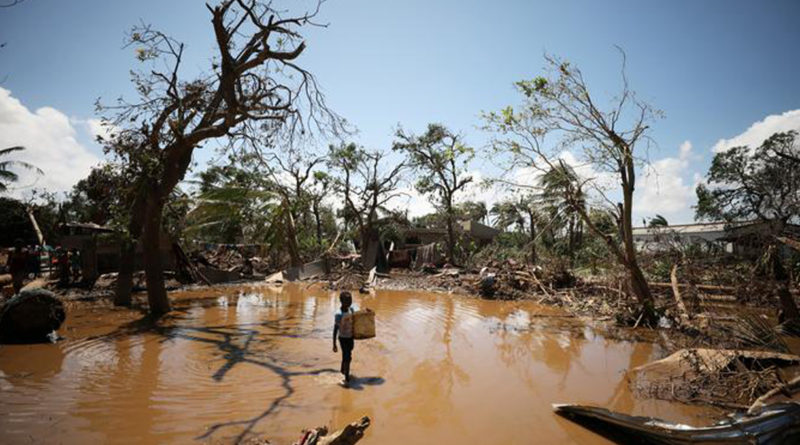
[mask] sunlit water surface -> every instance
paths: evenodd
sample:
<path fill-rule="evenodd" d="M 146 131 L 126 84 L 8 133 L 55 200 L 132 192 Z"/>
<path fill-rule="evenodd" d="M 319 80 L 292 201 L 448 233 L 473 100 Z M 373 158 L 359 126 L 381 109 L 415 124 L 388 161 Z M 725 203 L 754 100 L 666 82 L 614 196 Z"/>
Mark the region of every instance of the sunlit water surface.
<path fill-rule="evenodd" d="M 356 342 L 352 369 L 356 377 L 353 389 L 339 387 L 339 355 L 332 352 L 331 332 L 338 301 L 337 294 L 304 285 L 277 287 L 232 287 L 173 293 L 175 313 L 156 327 L 138 321 L 139 312 L 86 304 L 72 307 L 58 344 L 0 346 L 0 443 L 228 443 L 257 434 L 286 445 L 299 437 L 301 429 L 325 424 L 336 429 L 367 414 L 373 420 L 364 444 L 451 443 L 455 444 L 606 443 L 603 439 L 552 413 L 551 403 L 589 403 L 624 412 L 696 424 L 707 422 L 709 411 L 661 401 L 639 400 L 630 393 L 623 371 L 658 356 L 652 344 L 610 340 L 554 309 L 529 302 L 504 302 L 422 292 L 380 291 L 373 295 L 356 295 L 356 303 L 377 312 L 377 339 Z"/>

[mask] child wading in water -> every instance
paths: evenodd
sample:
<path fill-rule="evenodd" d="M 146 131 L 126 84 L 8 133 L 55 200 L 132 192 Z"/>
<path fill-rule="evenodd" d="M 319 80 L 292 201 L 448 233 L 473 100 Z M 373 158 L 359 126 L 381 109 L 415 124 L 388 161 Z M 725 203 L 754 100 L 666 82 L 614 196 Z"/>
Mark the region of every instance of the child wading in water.
<path fill-rule="evenodd" d="M 335 321 L 333 333 L 333 353 L 338 352 L 336 341 L 338 336 L 342 351 L 341 373 L 344 375 L 343 385 L 347 386 L 350 381 L 350 366 L 352 358 L 352 351 L 354 347 L 352 316 L 346 318 L 344 323 L 342 323 L 344 315 L 351 315 L 357 310 L 352 303 L 352 295 L 348 292 L 342 292 L 339 297 L 341 305 L 340 310 L 335 315 Z"/>

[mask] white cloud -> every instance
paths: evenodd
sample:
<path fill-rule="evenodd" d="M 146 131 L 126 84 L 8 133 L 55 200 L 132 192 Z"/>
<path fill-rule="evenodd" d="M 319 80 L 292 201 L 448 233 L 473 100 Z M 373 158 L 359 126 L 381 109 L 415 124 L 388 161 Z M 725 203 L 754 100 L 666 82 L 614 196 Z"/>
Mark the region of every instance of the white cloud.
<path fill-rule="evenodd" d="M 769 115 L 761 121 L 754 123 L 744 132 L 730 139 L 721 139 L 713 146 L 712 151 L 715 153 L 723 152 L 733 147 L 740 146 L 748 146 L 752 148 L 760 146 L 762 142 L 772 135 L 777 132 L 784 132 L 790 130 L 796 130 L 800 131 L 800 109 L 788 111 L 777 115 Z"/>
<path fill-rule="evenodd" d="M 84 122 L 87 128 L 93 139 L 96 139 L 98 136 L 103 138 L 105 140 L 111 140 L 117 128 L 111 124 L 100 119 L 89 119 Z"/>
<path fill-rule="evenodd" d="M 18 197 L 33 187 L 46 189 L 50 191 L 67 191 L 79 180 L 88 175 L 90 168 L 100 162 L 99 158 L 76 140 L 76 131 L 70 119 L 63 113 L 51 107 L 42 107 L 33 112 L 26 107 L 7 90 L 0 88 L 0 148 L 20 145 L 26 147 L 24 151 L 14 153 L 12 158 L 32 164 L 43 171 L 43 176 L 23 169 L 15 169 L 21 179 L 9 187 L 11 195 Z"/>
<path fill-rule="evenodd" d="M 407 211 L 409 219 L 435 212 L 435 208 L 430 202 L 427 197 L 421 194 L 412 186 L 408 186 L 398 189 L 400 195 L 395 197 L 387 203 L 386 207 L 393 210 L 403 212 Z"/>
<path fill-rule="evenodd" d="M 681 223 L 688 222 L 692 219 L 691 208 L 695 198 L 695 187 L 699 177 L 695 173 L 691 183 L 687 182 L 684 176 L 688 173 L 693 156 L 691 141 L 685 141 L 679 147 L 677 157 L 668 157 L 652 162 L 645 167 L 636 188 L 634 200 L 634 209 L 636 213 L 634 224 L 638 224 L 642 217 L 651 217 L 657 214 L 665 216 L 670 223 Z"/>

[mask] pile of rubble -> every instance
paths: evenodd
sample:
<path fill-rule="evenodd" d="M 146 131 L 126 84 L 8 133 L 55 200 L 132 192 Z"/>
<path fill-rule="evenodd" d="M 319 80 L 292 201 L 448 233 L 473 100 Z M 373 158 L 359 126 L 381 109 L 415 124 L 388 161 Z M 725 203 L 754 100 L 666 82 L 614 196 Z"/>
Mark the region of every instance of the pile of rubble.
<path fill-rule="evenodd" d="M 792 379 L 800 362 L 799 356 L 789 354 L 763 351 L 696 348 L 697 349 L 682 349 L 663 359 L 655 361 L 631 370 L 631 385 L 637 393 L 655 398 L 692 403 L 712 404 L 730 408 L 745 409 L 755 402 L 757 398 L 777 386 Z"/>
<path fill-rule="evenodd" d="M 265 275 L 270 271 L 270 266 L 266 260 L 258 256 L 254 256 L 244 255 L 239 249 L 227 247 L 223 245 L 211 250 L 195 252 L 190 257 L 196 264 L 215 268 L 227 272 L 237 273 L 244 276 Z"/>

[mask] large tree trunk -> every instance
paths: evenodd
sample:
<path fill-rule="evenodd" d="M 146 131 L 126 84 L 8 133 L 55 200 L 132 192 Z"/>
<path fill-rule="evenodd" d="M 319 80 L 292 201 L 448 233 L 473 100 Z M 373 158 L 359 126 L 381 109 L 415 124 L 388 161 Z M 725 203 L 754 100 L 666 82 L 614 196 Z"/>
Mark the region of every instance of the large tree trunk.
<path fill-rule="evenodd" d="M 575 259 L 575 220 L 574 216 L 570 216 L 568 220 L 568 255 L 570 267 L 574 269 Z"/>
<path fill-rule="evenodd" d="M 537 262 L 536 239 L 536 229 L 534 220 L 533 216 L 530 216 L 530 226 L 531 248 L 531 260 L 530 258 L 531 264 L 535 265 Z"/>
<path fill-rule="evenodd" d="M 616 243 L 611 236 L 602 232 L 591 219 L 583 207 L 572 205 L 583 221 L 593 233 L 601 237 L 622 266 L 628 271 L 630 291 L 638 301 L 642 314 L 642 318 L 647 324 L 654 326 L 657 322 L 654 301 L 647 281 L 637 261 L 632 233 L 632 209 L 633 183 L 628 181 L 628 178 L 633 178 L 633 165 L 631 160 L 628 169 L 621 172 L 624 204 L 619 205 L 620 214 L 619 229 L 622 246 Z"/>
<path fill-rule="evenodd" d="M 621 173 L 623 194 L 622 218 L 621 225 L 625 261 L 624 266 L 629 270 L 631 290 L 637 299 L 643 312 L 643 319 L 651 325 L 655 325 L 657 321 L 654 302 L 648 283 L 637 261 L 632 231 L 632 212 L 635 177 L 635 169 L 632 154 L 628 153 Z"/>
<path fill-rule="evenodd" d="M 315 221 L 316 229 L 316 233 L 317 245 L 322 253 L 322 231 L 321 214 L 318 202 L 313 205 L 313 210 Z"/>
<path fill-rule="evenodd" d="M 452 203 L 448 202 L 446 211 L 447 241 L 447 250 L 448 262 L 451 264 L 455 264 L 455 240 L 454 217 L 453 212 Z"/>
<path fill-rule="evenodd" d="M 147 286 L 148 301 L 151 314 L 158 316 L 166 313 L 171 310 L 164 282 L 163 269 L 160 246 L 161 223 L 163 206 L 158 199 L 148 203 L 143 229 L 142 240 Z"/>
<path fill-rule="evenodd" d="M 789 276 L 785 268 L 782 263 L 779 252 L 779 246 L 775 245 L 771 253 L 772 271 L 777 295 L 778 295 L 781 307 L 781 321 L 800 319 L 800 314 L 789 287 Z"/>
<path fill-rule="evenodd" d="M 303 265 L 302 259 L 299 252 L 299 247 L 297 237 L 297 232 L 295 220 L 289 208 L 288 203 L 285 203 L 286 220 L 287 230 L 286 237 L 287 235 L 287 245 L 289 252 L 291 264 L 292 267 L 298 267 Z"/>
<path fill-rule="evenodd" d="M 634 259 L 632 264 L 626 264 L 629 273 L 631 290 L 639 303 L 642 313 L 642 319 L 646 321 L 650 326 L 655 326 L 657 322 L 657 318 L 655 310 L 654 301 L 647 281 L 636 260 Z"/>
<path fill-rule="evenodd" d="M 135 265 L 136 245 L 141 235 L 141 229 L 145 215 L 145 206 L 146 200 L 142 195 L 137 195 L 134 200 L 131 210 L 131 218 L 128 224 L 128 234 L 120 240 L 120 253 L 118 277 L 116 285 L 114 304 L 118 306 L 130 306 L 133 281 L 133 276 Z"/>
<path fill-rule="evenodd" d="M 135 251 L 136 241 L 125 236 L 120 242 L 120 250 L 119 267 L 116 285 L 114 303 L 117 306 L 130 306 L 131 302 L 131 296 L 133 281 L 133 275 L 135 264 Z"/>
<path fill-rule="evenodd" d="M 367 254 L 368 256 L 368 248 L 370 241 L 370 236 L 369 232 L 367 228 L 363 228 L 359 231 L 360 247 L 361 263 L 364 270 L 369 269 L 369 265 L 372 261 L 368 261 Z"/>

